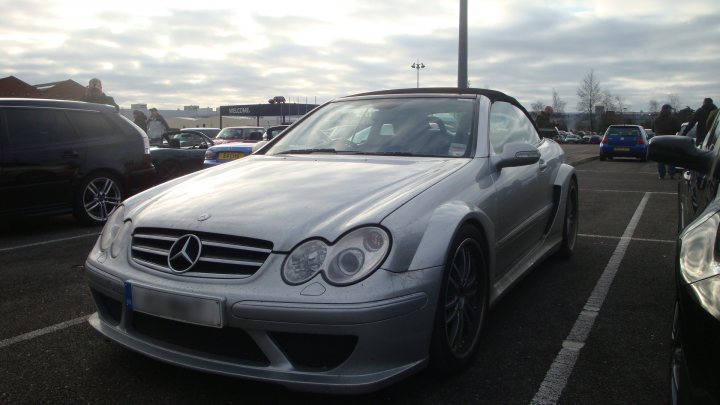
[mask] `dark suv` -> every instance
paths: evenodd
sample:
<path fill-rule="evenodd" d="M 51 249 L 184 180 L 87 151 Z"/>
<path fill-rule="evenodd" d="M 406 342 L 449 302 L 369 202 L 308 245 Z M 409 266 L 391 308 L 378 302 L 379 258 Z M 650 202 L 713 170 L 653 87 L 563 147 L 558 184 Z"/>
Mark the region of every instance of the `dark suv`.
<path fill-rule="evenodd" d="M 8 218 L 72 213 L 82 222 L 94 225 L 103 224 L 110 213 L 124 198 L 153 184 L 155 179 L 155 171 L 150 158 L 148 137 L 144 132 L 110 106 L 72 101 L 27 99 L 0 99 L 0 209 L 0 218 Z"/>

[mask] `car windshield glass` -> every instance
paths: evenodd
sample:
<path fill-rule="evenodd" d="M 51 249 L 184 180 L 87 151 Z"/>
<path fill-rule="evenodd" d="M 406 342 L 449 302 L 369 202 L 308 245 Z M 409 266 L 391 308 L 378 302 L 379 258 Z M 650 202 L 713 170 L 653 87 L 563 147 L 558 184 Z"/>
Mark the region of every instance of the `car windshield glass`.
<path fill-rule="evenodd" d="M 260 128 L 224 128 L 216 137 L 217 139 L 250 140 L 257 140 L 261 139 L 262 134 L 264 131 Z"/>
<path fill-rule="evenodd" d="M 394 99 L 377 99 L 342 101 L 332 103 L 319 110 L 300 123 L 269 149 L 265 150 L 265 154 L 313 153 L 368 154 L 403 156 L 425 156 L 464 157 L 469 156 L 472 137 L 472 126 L 474 103 L 472 99 L 452 98 L 398 98 Z"/>
<path fill-rule="evenodd" d="M 612 136 L 640 136 L 640 132 L 638 128 L 630 127 L 610 127 L 608 131 L 607 135 Z"/>

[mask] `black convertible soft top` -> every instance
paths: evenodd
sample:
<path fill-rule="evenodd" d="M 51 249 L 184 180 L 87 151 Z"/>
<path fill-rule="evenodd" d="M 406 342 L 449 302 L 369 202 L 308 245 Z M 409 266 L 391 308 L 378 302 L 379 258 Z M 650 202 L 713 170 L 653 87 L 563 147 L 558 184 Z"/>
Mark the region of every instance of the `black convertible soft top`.
<path fill-rule="evenodd" d="M 507 102 L 519 108 L 529 116 L 525 108 L 514 98 L 502 92 L 488 89 L 470 88 L 465 88 L 461 89 L 456 87 L 434 87 L 432 88 L 413 88 L 386 90 L 361 93 L 348 96 L 344 98 L 367 96 L 397 95 L 402 94 L 437 94 L 460 95 L 484 95 L 492 101 L 490 102 L 501 101 Z"/>

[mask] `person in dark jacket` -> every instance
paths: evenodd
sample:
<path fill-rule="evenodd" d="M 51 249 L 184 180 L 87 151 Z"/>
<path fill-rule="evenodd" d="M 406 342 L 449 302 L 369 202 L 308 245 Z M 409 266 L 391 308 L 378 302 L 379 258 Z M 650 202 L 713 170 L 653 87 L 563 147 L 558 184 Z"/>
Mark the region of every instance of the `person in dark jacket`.
<path fill-rule="evenodd" d="M 550 106 L 546 106 L 543 111 L 540 112 L 536 118 L 535 121 L 537 128 L 552 128 L 556 127 L 556 123 L 552 120 L 552 116 L 554 112 L 553 108 Z"/>
<path fill-rule="evenodd" d="M 133 110 L 133 122 L 147 133 L 147 116 L 142 112 L 138 110 Z"/>
<path fill-rule="evenodd" d="M 706 122 L 711 111 L 717 109 L 717 106 L 713 104 L 713 100 L 710 98 L 705 98 L 703 101 L 703 105 L 695 112 L 691 120 L 684 130 L 682 135 L 686 135 L 697 124 L 697 132 L 696 145 L 701 145 L 706 135 L 708 128 L 706 128 Z"/>
<path fill-rule="evenodd" d="M 681 124 L 677 118 L 672 113 L 672 107 L 668 104 L 664 104 L 661 109 L 660 114 L 653 123 L 652 130 L 658 135 L 677 135 L 681 128 Z M 659 179 L 664 179 L 667 171 L 671 179 L 674 179 L 675 173 L 675 166 L 671 164 L 666 165 L 658 162 L 658 175 Z"/>
<path fill-rule="evenodd" d="M 100 80 L 96 78 L 92 78 L 89 82 L 88 86 L 86 88 L 86 92 L 82 100 L 83 101 L 101 104 L 113 105 L 119 112 L 119 106 L 117 105 L 112 97 L 106 95 L 102 90 L 102 84 Z"/>

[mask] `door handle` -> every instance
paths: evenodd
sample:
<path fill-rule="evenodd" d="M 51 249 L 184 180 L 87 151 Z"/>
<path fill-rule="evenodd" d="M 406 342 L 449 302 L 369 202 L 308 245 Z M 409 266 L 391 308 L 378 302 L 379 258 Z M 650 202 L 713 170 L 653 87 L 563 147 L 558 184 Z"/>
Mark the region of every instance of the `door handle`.
<path fill-rule="evenodd" d="M 544 171 L 548 166 L 547 162 L 541 159 L 539 162 L 539 167 L 540 171 Z"/>
<path fill-rule="evenodd" d="M 62 155 L 62 158 L 75 158 L 79 157 L 79 155 L 77 151 L 70 150 L 68 151 L 64 151 Z"/>

